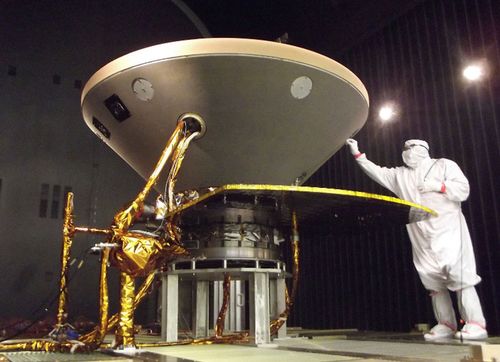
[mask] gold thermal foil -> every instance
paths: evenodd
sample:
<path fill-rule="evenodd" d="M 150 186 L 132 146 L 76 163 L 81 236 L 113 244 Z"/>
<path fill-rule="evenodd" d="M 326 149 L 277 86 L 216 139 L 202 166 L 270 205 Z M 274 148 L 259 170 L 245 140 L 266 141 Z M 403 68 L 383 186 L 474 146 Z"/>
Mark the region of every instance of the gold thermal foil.
<path fill-rule="evenodd" d="M 223 344 L 228 343 L 233 344 L 240 343 L 244 343 L 249 342 L 248 333 L 241 333 L 237 334 L 225 335 L 219 337 L 215 336 L 210 337 L 201 339 L 191 339 L 172 342 L 166 342 L 144 343 L 138 343 L 135 345 L 139 348 L 162 347 L 170 346 L 185 345 L 200 345 Z"/>
<path fill-rule="evenodd" d="M 139 348 L 163 347 L 186 345 L 192 344 L 193 340 L 189 339 L 184 340 L 171 342 L 161 342 L 141 343 L 136 343 L 136 346 Z"/>
<path fill-rule="evenodd" d="M 96 345 L 100 345 L 104 339 L 108 328 L 109 301 L 108 287 L 107 278 L 107 273 L 110 250 L 109 248 L 105 248 L 102 252 L 101 257 L 101 262 L 100 285 L 99 289 L 100 291 L 100 320 L 98 332 L 96 338 L 94 342 Z"/>
<path fill-rule="evenodd" d="M 168 246 L 164 247 L 163 250 L 164 250 L 163 254 L 164 260 L 168 262 L 174 259 L 178 256 L 189 256 L 189 252 L 181 245 L 177 244 L 173 242 L 168 244 Z"/>
<path fill-rule="evenodd" d="M 174 154 L 172 163 L 167 180 L 167 212 L 174 210 L 177 206 L 176 198 L 174 192 L 177 176 L 185 156 L 185 154 L 190 143 L 199 133 L 195 132 L 189 136 L 182 139 L 179 143 Z M 173 242 L 180 245 L 181 236 L 181 232 L 176 222 L 176 216 L 174 215 L 167 218 L 164 228 L 167 234 Z"/>
<path fill-rule="evenodd" d="M 63 230 L 63 248 L 61 258 L 61 268 L 60 293 L 57 323 L 61 325 L 66 322 L 67 286 L 67 272 L 73 235 L 77 232 L 83 232 L 107 235 L 106 242 L 117 245 L 115 249 L 103 249 L 101 262 L 100 289 L 100 324 L 91 332 L 80 337 L 78 342 L 73 343 L 45 341 L 32 341 L 24 343 L 6 344 L 0 346 L 0 350 L 62 351 L 85 347 L 88 351 L 100 347 L 106 333 L 117 324 L 116 341 L 117 346 L 135 346 L 133 319 L 135 309 L 147 293 L 154 279 L 153 270 L 157 268 L 160 260 L 172 258 L 178 255 L 188 255 L 187 251 L 180 244 L 180 230 L 174 216 L 167 219 L 167 233 L 171 241 L 137 232 L 127 232 L 144 208 L 144 200 L 158 179 L 169 158 L 175 152 L 169 173 L 168 184 L 169 196 L 172 201 L 176 179 L 189 144 L 197 133 L 188 136 L 184 131 L 185 123 L 180 121 L 169 140 L 144 188 L 128 206 L 116 214 L 109 230 L 85 227 L 75 227 L 73 223 L 73 193 L 68 193 Z M 109 260 L 121 270 L 120 312 L 109 318 L 109 300 L 107 280 L 107 269 Z M 134 279 L 138 276 L 148 276 L 136 296 Z M 170 203 L 172 209 L 177 205 Z"/>
<path fill-rule="evenodd" d="M 120 301 L 120 307 L 118 327 L 116 331 L 116 346 L 135 346 L 134 335 L 134 308 L 135 310 L 134 301 L 135 285 L 134 278 L 122 271 L 120 281 L 121 286 Z"/>
<path fill-rule="evenodd" d="M 54 352 L 67 352 L 74 351 L 87 352 L 88 350 L 86 346 L 78 343 L 64 342 L 58 342 L 46 340 L 30 340 L 30 341 L 14 343 L 0 343 L 0 352 L 19 351 L 31 351 Z"/>
<path fill-rule="evenodd" d="M 150 288 L 153 282 L 156 275 L 154 272 L 151 272 L 146 278 L 141 286 L 135 296 L 134 303 L 134 308 L 138 308 L 137 307 L 145 296 L 150 292 Z"/>
<path fill-rule="evenodd" d="M 170 138 L 160 158 L 142 191 L 137 196 L 133 202 L 126 208 L 115 215 L 114 222 L 112 227 L 123 232 L 127 230 L 131 226 L 138 214 L 138 213 L 142 211 L 143 204 L 146 197 L 151 189 L 156 183 L 163 168 L 170 157 L 173 151 L 179 142 L 183 133 L 184 122 L 179 122 L 176 128 Z"/>
<path fill-rule="evenodd" d="M 181 163 L 183 158 L 182 147 L 185 142 L 186 138 L 182 138 L 174 152 L 172 159 L 172 165 L 170 169 L 169 174 L 167 178 L 167 210 L 172 210 L 176 207 L 174 195 L 174 190 L 176 182 L 176 177 L 179 169 L 178 164 Z"/>
<path fill-rule="evenodd" d="M 148 293 L 153 282 L 155 277 L 155 272 L 151 272 L 147 277 L 139 289 L 135 296 L 134 303 L 134 310 L 138 306 L 143 299 Z M 99 331 L 97 326 L 94 330 L 80 337 L 79 339 L 81 342 L 88 343 L 95 340 L 97 335 Z M 117 313 L 107 320 L 107 329 L 104 334 L 110 330 L 115 327 L 119 320 L 119 313 Z"/>
<path fill-rule="evenodd" d="M 296 211 L 293 211 L 292 216 L 292 235 L 293 239 L 292 246 L 293 258 L 292 281 L 292 292 L 290 298 L 290 305 L 292 305 L 295 299 L 298 283 L 300 263 L 299 262 L 300 253 L 299 246 L 299 240 L 300 242 L 297 219 Z"/>
<path fill-rule="evenodd" d="M 74 227 L 74 231 L 77 232 L 92 233 L 97 234 L 101 234 L 108 235 L 112 234 L 112 231 L 110 230 L 94 228 L 84 227 Z"/>
<path fill-rule="evenodd" d="M 209 338 L 193 340 L 192 344 L 198 345 L 207 344 L 219 344 L 228 343 L 232 344 L 237 343 L 244 343 L 249 341 L 248 334 L 249 333 L 240 333 L 238 334 L 234 334 L 217 336 L 209 337 Z"/>
<path fill-rule="evenodd" d="M 68 192 L 64 211 L 63 230 L 63 236 L 66 237 L 71 237 L 74 235 L 75 229 L 73 219 L 74 198 L 74 194 L 72 192 Z"/>
<path fill-rule="evenodd" d="M 121 271 L 135 277 L 150 274 L 148 273 L 156 268 L 156 263 L 161 254 L 163 247 L 161 242 L 153 237 L 146 236 L 142 234 L 131 232 L 123 234 L 120 238 L 121 244 L 119 248 L 112 251 L 112 261 Z"/>
<path fill-rule="evenodd" d="M 66 312 L 68 295 L 67 287 L 68 265 L 70 257 L 70 253 L 72 244 L 72 238 L 74 234 L 73 215 L 73 192 L 68 192 L 64 212 L 63 235 L 63 242 L 61 254 L 61 265 L 60 280 L 59 299 L 56 325 L 61 326 L 66 323 L 67 315 L 67 310 Z"/>
<path fill-rule="evenodd" d="M 174 215 L 172 216 L 167 218 L 165 224 L 165 229 L 166 233 L 170 239 L 170 243 L 171 245 L 175 245 L 181 247 L 182 241 L 181 243 L 182 233 L 181 228 L 177 225 L 178 223 L 179 215 Z M 186 253 L 187 255 L 187 250 Z"/>
<path fill-rule="evenodd" d="M 214 328 L 215 332 L 215 337 L 219 338 L 222 337 L 224 329 L 225 319 L 229 303 L 230 293 L 230 284 L 231 278 L 229 274 L 225 272 L 224 276 L 223 287 L 223 302 L 220 309 L 217 320 L 216 325 Z"/>
<path fill-rule="evenodd" d="M 168 241 L 164 239 L 157 239 L 153 237 L 149 237 L 142 234 L 129 232 L 121 236 L 121 244 L 119 248 L 115 249 L 111 252 L 111 256 L 112 264 L 116 266 L 122 271 L 130 275 L 135 277 L 148 275 L 152 271 L 160 267 L 159 262 L 177 256 L 188 255 L 186 249 L 172 240 Z"/>
<path fill-rule="evenodd" d="M 200 132 L 196 132 L 186 137 L 185 137 L 180 141 L 178 146 L 175 151 L 171 168 L 169 173 L 168 180 L 167 191 L 168 189 L 168 207 L 169 211 L 174 210 L 176 206 L 174 195 L 175 186 L 177 179 L 177 175 L 179 171 L 185 156 L 185 154 L 190 143 Z"/>

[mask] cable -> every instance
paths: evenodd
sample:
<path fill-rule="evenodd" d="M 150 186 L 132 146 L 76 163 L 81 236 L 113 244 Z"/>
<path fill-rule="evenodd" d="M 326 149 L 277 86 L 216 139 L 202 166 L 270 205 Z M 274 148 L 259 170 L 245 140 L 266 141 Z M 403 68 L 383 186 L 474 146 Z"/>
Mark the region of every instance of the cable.
<path fill-rule="evenodd" d="M 197 15 L 181 0 L 171 0 L 171 2 L 177 6 L 188 18 L 193 24 L 204 38 L 211 38 L 212 36 L 208 30 L 205 25 Z"/>
<path fill-rule="evenodd" d="M 169 187 L 171 180 L 175 177 L 174 172 L 177 167 L 176 165 L 180 162 L 182 158 L 176 157 L 173 161 L 166 179 L 163 193 L 162 197 L 167 206 L 167 212 L 173 211 L 168 209 L 169 205 L 169 194 L 174 190 L 170 190 Z M 188 144 L 200 133 L 194 132 L 188 135 L 188 128 L 185 122 L 183 130 L 184 137 L 181 141 L 181 143 L 184 142 Z M 160 224 L 152 233 L 155 233 L 162 229 L 166 218 L 162 218 Z M 174 156 L 175 157 L 175 153 Z"/>
<path fill-rule="evenodd" d="M 43 307 L 44 302 L 38 309 L 40 309 L 37 314 L 42 313 L 47 313 L 50 307 L 56 302 L 63 291 L 67 291 L 66 287 L 67 288 L 72 280 L 73 280 L 81 269 L 81 267 L 86 260 L 89 256 L 90 247 L 81 253 L 78 257 L 72 260 L 78 260 L 82 255 L 86 254 L 84 258 L 80 260 L 78 264 L 77 269 L 68 279 L 66 286 L 64 290 L 59 290 L 56 294 L 45 307 Z M 36 318 L 28 325 L 15 333 L 0 340 L 0 343 L 14 338 L 24 333 L 31 327 L 42 320 L 45 315 L 43 315 Z M 18 322 L 5 327 L 4 329 L 11 328 L 23 322 Z M 36 315 L 34 311 L 30 314 L 33 316 Z M 50 300 L 50 295 L 45 300 Z M 69 274 L 69 269 L 65 272 Z"/>
<path fill-rule="evenodd" d="M 428 170 L 423 179 L 424 181 L 425 182 L 428 175 L 432 169 L 435 165 L 440 159 L 435 160 L 434 162 Z"/>
<path fill-rule="evenodd" d="M 172 176 L 172 170 L 174 169 L 175 163 L 178 160 L 174 160 L 174 162 L 171 166 L 163 189 L 163 194 L 159 195 L 163 198 L 163 202 L 167 202 L 167 208 L 168 206 L 168 202 L 167 198 L 168 192 L 168 187 L 170 180 Z M 152 233 L 156 233 L 161 230 L 164 224 L 165 220 L 164 216 L 160 222 L 159 226 Z M 184 137 L 186 137 L 187 131 L 187 126 L 188 125 L 184 124 L 183 133 L 184 133 Z"/>
<path fill-rule="evenodd" d="M 460 207 L 458 211 L 459 223 L 460 247 L 460 288 L 461 286 L 460 300 L 459 302 L 462 309 L 462 310 L 466 310 L 465 309 L 463 305 L 463 247 L 462 228 L 462 224 L 461 209 Z M 460 332 L 460 342 L 463 343 L 463 334 L 464 333 Z M 462 321 L 465 325 L 465 321 L 461 318 Z"/>

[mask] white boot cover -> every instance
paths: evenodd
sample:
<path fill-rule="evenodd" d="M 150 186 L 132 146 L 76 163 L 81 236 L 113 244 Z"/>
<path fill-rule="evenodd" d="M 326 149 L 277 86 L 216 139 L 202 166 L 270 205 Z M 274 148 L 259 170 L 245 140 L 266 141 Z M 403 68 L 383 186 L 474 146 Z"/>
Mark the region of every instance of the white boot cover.
<path fill-rule="evenodd" d="M 486 339 L 488 336 L 486 328 L 486 322 L 483 314 L 481 305 L 475 287 L 470 287 L 457 291 L 457 297 L 460 313 L 462 318 L 466 323 L 462 330 L 455 334 L 455 338 L 471 340 L 479 340 Z"/>
<path fill-rule="evenodd" d="M 448 290 L 443 290 L 431 293 L 433 310 L 438 324 L 431 329 L 428 333 L 424 334 L 424 338 L 429 341 L 446 338 L 451 338 L 455 334 L 456 328 L 456 318 L 450 295 Z"/>

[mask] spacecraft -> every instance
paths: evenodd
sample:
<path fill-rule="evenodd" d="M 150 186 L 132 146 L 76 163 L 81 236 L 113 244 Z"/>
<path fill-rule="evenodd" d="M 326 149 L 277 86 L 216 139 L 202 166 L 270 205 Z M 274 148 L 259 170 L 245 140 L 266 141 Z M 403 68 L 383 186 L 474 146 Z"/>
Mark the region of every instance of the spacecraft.
<path fill-rule="evenodd" d="M 80 232 L 102 234 L 105 241 L 95 246 L 101 252 L 100 323 L 94 331 L 79 338 L 79 343 L 89 349 L 100 348 L 106 333 L 116 326 L 114 348 L 141 347 L 134 339 L 134 310 L 147 293 L 155 276 L 161 278 L 161 319 L 163 344 L 187 343 L 178 339 L 179 287 L 187 284 L 192 291 L 192 343 L 212 343 L 244 340 L 259 346 L 286 334 L 286 323 L 299 282 L 299 225 L 312 222 L 335 227 L 405 223 L 421 220 L 433 214 L 433 210 L 396 198 L 355 191 L 304 186 L 304 182 L 363 126 L 368 116 L 369 100 L 365 86 L 350 70 L 332 59 L 308 50 L 285 44 L 251 39 L 212 38 L 180 41 L 149 47 L 123 56 L 104 66 L 93 75 L 83 89 L 81 101 L 83 117 L 89 128 L 146 180 L 146 185 L 126 207 L 115 215 L 109 228 L 75 226 L 73 219 L 73 194 L 67 196 L 57 328 L 66 324 L 66 270 L 74 234 Z M 119 268 L 121 277 L 120 312 L 110 317 L 108 309 L 107 271 L 109 265 Z M 69 341 L 44 343 L 38 342 L 17 349 L 66 350 L 77 347 Z M 286 265 L 282 253 L 286 247 L 292 264 Z M 137 289 L 134 280 L 144 276 L 144 283 Z M 150 223 L 149 227 L 137 226 L 145 220 Z"/>

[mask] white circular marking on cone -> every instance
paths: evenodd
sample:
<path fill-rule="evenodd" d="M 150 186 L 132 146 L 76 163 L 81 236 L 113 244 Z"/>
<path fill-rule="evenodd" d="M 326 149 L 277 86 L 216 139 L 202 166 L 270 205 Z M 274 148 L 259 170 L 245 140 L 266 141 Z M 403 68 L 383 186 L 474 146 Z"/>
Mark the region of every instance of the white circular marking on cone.
<path fill-rule="evenodd" d="M 311 92 L 312 88 L 312 81 L 309 77 L 305 76 L 302 76 L 297 78 L 292 82 L 290 90 L 293 97 L 297 99 L 303 99 L 307 97 Z"/>
<path fill-rule="evenodd" d="M 151 82 L 143 78 L 136 78 L 132 83 L 132 89 L 137 98 L 141 100 L 142 101 L 151 101 L 154 95 L 154 89 Z"/>

